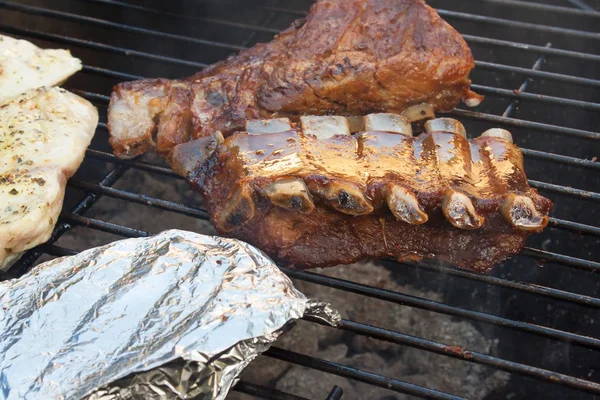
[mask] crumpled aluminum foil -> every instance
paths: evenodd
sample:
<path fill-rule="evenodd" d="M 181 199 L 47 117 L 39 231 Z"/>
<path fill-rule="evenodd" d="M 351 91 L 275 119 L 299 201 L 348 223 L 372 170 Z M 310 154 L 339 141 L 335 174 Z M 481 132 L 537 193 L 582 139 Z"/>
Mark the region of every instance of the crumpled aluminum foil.
<path fill-rule="evenodd" d="M 223 399 L 247 364 L 271 345 L 289 321 L 308 315 L 319 317 L 334 325 L 339 321 L 340 315 L 325 304 L 309 300 L 294 288 L 290 280 L 259 250 L 241 241 L 170 229 L 150 238 L 128 239 L 42 264 L 20 279 L 0 283 L 0 399 L 89 399 L 100 400 L 197 398 L 202 399 Z"/>

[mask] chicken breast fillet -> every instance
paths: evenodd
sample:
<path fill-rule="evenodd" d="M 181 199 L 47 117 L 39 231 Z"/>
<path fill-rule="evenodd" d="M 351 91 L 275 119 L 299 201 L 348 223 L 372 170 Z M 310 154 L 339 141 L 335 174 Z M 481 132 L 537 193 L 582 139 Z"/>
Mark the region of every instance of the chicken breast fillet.
<path fill-rule="evenodd" d="M 62 205 L 67 179 L 75 173 L 84 158 L 85 152 L 92 139 L 98 120 L 98 112 L 92 104 L 76 95 L 59 88 L 43 88 L 30 91 L 10 101 L 0 105 L 0 269 L 7 269 L 19 256 L 22 252 L 48 240 L 57 221 Z"/>
<path fill-rule="evenodd" d="M 30 90 L 45 86 L 56 86 L 81 69 L 82 65 L 80 60 L 71 56 L 69 50 L 55 49 L 41 49 L 29 42 L 12 38 L 7 36 L 0 35 L 0 105 L 12 98 Z"/>

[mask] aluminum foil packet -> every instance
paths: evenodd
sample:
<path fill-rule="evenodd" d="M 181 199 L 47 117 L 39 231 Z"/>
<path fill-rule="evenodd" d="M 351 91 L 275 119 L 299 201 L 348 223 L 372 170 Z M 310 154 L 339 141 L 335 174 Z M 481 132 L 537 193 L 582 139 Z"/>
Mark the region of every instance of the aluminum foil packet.
<path fill-rule="evenodd" d="M 319 317 L 334 325 L 340 320 L 340 315 L 325 304 L 310 300 L 294 288 L 291 282 L 265 254 L 245 242 L 170 229 L 153 237 L 123 240 L 39 265 L 22 278 L 0 283 L 0 399 L 92 399 L 96 400 L 147 399 L 224 399 L 244 368 L 275 341 L 288 322 L 309 315 Z"/>

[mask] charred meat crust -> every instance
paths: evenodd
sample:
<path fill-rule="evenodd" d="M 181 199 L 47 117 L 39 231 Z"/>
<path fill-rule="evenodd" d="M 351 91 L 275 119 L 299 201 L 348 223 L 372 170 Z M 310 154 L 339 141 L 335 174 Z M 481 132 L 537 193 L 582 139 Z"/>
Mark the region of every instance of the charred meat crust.
<path fill-rule="evenodd" d="M 270 43 L 257 45 L 210 67 L 187 79 L 174 81 L 156 79 L 122 83 L 115 87 L 109 110 L 110 141 L 117 157 L 130 158 L 153 149 L 165 155 L 174 145 L 219 131 L 226 135 L 243 128 L 247 120 L 280 116 L 296 117 L 302 114 L 325 114 L 362 115 L 373 112 L 399 112 L 411 105 L 426 102 L 432 104 L 438 112 L 452 109 L 462 97 L 470 98 L 468 73 L 475 66 L 471 52 L 460 35 L 421 0 L 380 1 L 376 0 L 321 0 L 314 5 L 305 19 L 280 34 Z"/>
<path fill-rule="evenodd" d="M 212 219 L 220 233 L 242 239 L 260 248 L 279 261 L 300 268 L 322 267 L 353 262 L 362 258 L 394 257 L 400 259 L 438 258 L 482 272 L 519 251 L 530 234 L 541 231 L 547 224 L 552 203 L 529 186 L 523 167 L 522 155 L 507 131 L 499 136 L 482 136 L 468 141 L 459 122 L 441 119 L 430 122 L 426 127 L 447 126 L 457 132 L 428 131 L 416 137 L 401 133 L 374 131 L 338 135 L 325 139 L 304 132 L 300 126 L 281 133 L 249 134 L 242 131 L 228 137 L 188 175 L 188 181 L 203 194 Z"/>

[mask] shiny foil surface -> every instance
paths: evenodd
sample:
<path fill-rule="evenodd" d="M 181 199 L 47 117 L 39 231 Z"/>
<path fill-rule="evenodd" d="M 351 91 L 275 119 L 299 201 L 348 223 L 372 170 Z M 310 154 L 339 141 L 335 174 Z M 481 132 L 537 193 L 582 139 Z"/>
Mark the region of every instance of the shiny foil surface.
<path fill-rule="evenodd" d="M 243 369 L 281 334 L 286 323 L 306 315 L 318 316 L 334 325 L 340 318 L 338 313 L 325 304 L 309 300 L 294 288 L 291 281 L 259 250 L 241 241 L 170 229 L 153 237 L 123 240 L 39 265 L 22 278 L 0 283 L 0 399 L 179 399 L 224 399 Z"/>

